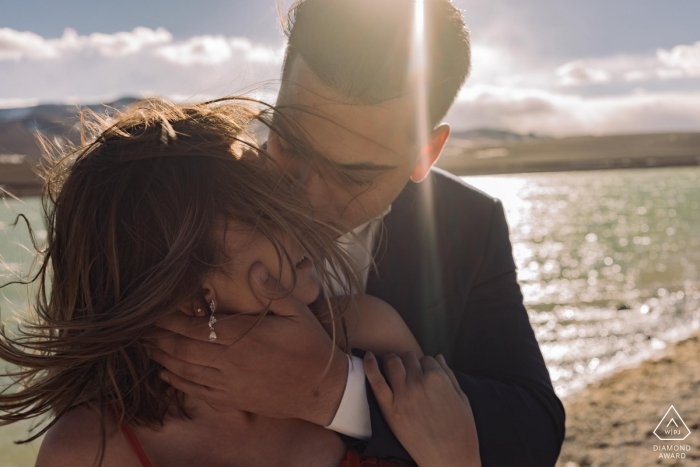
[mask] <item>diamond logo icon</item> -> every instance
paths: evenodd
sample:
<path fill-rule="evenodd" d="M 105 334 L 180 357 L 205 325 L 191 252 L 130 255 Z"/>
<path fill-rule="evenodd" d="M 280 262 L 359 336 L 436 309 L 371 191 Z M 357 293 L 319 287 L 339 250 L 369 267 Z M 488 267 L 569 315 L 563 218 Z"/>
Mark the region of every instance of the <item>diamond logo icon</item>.
<path fill-rule="evenodd" d="M 679 441 L 684 440 L 691 434 L 689 429 L 673 405 L 672 404 L 653 432 L 657 437 L 659 439 L 663 441 Z"/>

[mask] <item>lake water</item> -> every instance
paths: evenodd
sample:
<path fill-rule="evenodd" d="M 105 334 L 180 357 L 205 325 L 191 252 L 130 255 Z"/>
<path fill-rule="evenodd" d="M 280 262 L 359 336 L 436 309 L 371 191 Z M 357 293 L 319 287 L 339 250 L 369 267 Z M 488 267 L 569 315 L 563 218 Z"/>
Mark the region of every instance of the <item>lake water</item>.
<path fill-rule="evenodd" d="M 557 392 L 565 396 L 616 369 L 637 363 L 700 328 L 700 167 L 640 170 L 473 177 L 465 177 L 467 182 L 503 201 L 511 230 L 514 253 L 527 308 Z M 8 227 L 16 213 L 25 213 L 36 226 L 41 223 L 38 199 L 31 199 L 0 204 L 0 251 L 5 261 L 0 270 L 5 280 L 14 272 L 27 270 L 32 256 L 18 244 L 29 245 L 25 229 Z M 26 425 L 0 429 L 0 466 L 32 466 L 37 444 L 15 448 L 10 442 L 26 433 Z M 25 313 L 28 308 L 24 286 L 6 289 L 0 300 L 3 322 L 10 321 L 10 311 Z"/>

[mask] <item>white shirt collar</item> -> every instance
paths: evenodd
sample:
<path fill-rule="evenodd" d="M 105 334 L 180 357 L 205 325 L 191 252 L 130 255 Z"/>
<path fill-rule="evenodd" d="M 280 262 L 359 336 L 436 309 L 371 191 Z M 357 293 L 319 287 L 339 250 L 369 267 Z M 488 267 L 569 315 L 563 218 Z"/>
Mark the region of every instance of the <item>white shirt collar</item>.
<path fill-rule="evenodd" d="M 376 237 L 384 217 L 391 212 L 391 204 L 383 212 L 339 238 L 337 240 L 339 244 L 348 254 L 361 275 L 362 285 L 366 287 L 369 271 L 372 265 L 372 254 L 374 247 Z M 339 284 L 333 282 L 332 287 L 336 294 L 343 294 L 343 287 Z"/>

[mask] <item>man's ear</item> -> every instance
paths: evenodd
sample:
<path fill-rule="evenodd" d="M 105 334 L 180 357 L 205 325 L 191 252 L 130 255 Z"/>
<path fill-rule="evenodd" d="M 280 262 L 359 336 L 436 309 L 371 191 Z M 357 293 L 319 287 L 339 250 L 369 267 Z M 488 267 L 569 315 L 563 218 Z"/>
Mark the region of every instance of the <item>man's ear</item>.
<path fill-rule="evenodd" d="M 450 126 L 446 123 L 442 123 L 431 132 L 428 143 L 422 149 L 416 166 L 410 177 L 412 181 L 417 183 L 423 181 L 427 176 L 430 169 L 438 159 L 444 147 L 450 133 Z"/>

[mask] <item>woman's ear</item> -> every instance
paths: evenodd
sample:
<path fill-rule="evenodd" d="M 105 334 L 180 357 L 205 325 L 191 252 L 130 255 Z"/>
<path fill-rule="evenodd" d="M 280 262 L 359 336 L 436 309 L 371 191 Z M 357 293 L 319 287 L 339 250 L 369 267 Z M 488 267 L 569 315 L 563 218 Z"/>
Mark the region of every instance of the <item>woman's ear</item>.
<path fill-rule="evenodd" d="M 205 279 L 204 283 L 203 283 L 198 296 L 179 305 L 176 309 L 181 312 L 189 316 L 196 317 L 204 317 L 209 315 L 209 309 L 211 300 L 216 300 L 213 292 L 213 288 L 209 279 Z"/>
<path fill-rule="evenodd" d="M 201 317 L 206 316 L 206 311 L 203 304 L 199 303 L 201 300 L 192 300 L 183 303 L 177 307 L 177 311 L 181 312 L 189 316 L 196 317 Z"/>
<path fill-rule="evenodd" d="M 209 273 L 205 278 L 202 283 L 202 287 L 200 291 L 199 300 L 195 300 L 202 312 L 197 312 L 196 316 L 208 316 L 210 313 L 210 305 L 212 301 L 218 304 L 218 300 L 214 291 L 215 289 L 214 287 L 213 274 Z"/>

